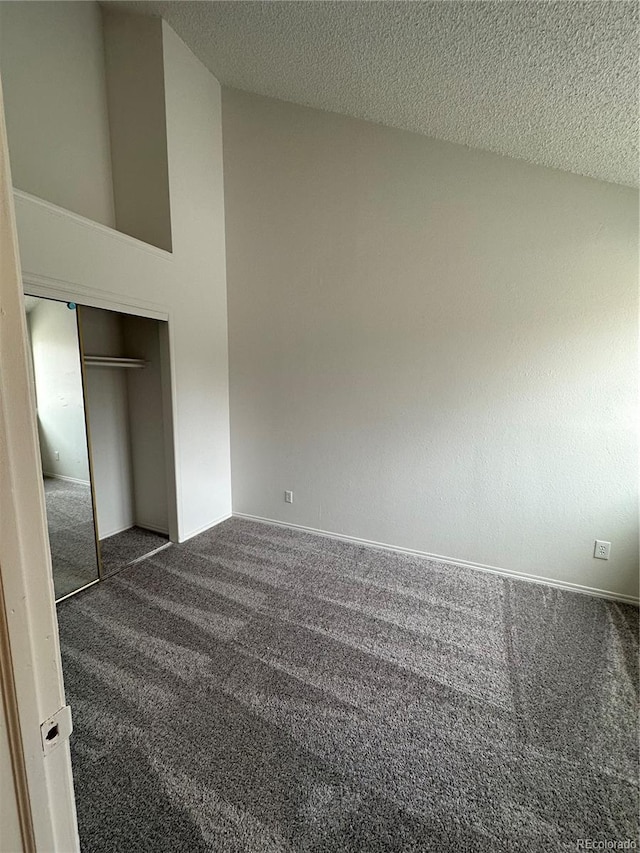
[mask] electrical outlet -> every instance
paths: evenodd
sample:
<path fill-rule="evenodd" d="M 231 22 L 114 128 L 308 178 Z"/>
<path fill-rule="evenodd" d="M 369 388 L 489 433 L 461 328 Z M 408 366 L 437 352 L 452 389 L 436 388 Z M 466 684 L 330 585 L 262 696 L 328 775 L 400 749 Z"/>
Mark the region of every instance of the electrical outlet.
<path fill-rule="evenodd" d="M 599 540 L 595 540 L 594 554 L 594 558 L 605 560 L 609 560 L 610 556 L 611 547 L 611 543 L 607 541 Z"/>
<path fill-rule="evenodd" d="M 55 451 L 55 460 L 58 461 L 59 461 L 60 457 L 60 455 L 58 451 Z"/>
<path fill-rule="evenodd" d="M 285 491 L 284 494 L 284 499 L 285 503 L 293 504 L 293 491 Z"/>

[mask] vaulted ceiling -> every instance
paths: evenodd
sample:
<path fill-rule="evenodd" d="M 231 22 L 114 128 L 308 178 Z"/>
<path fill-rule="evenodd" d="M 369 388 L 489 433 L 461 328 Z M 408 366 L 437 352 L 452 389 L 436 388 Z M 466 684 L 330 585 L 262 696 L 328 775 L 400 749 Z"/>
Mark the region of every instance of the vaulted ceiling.
<path fill-rule="evenodd" d="M 325 110 L 337 112 L 608 181 L 631 185 L 638 184 L 638 5 L 634 2 L 521 0 L 410 2 L 201 2 L 149 0 L 119 4 L 145 14 L 160 14 L 224 85 Z"/>

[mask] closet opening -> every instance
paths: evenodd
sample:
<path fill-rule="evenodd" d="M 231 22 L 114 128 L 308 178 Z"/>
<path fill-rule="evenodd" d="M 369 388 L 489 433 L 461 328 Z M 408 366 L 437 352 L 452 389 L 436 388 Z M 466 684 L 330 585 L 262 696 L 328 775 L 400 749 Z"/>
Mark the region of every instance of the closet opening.
<path fill-rule="evenodd" d="M 27 296 L 26 301 L 55 592 L 57 601 L 150 556 L 177 540 L 168 321 L 53 300 Z"/>
<path fill-rule="evenodd" d="M 168 352 L 163 355 L 163 345 L 168 343 L 167 323 L 159 320 L 79 305 L 79 323 L 84 369 L 85 394 L 89 440 L 93 462 L 93 478 L 102 573 L 106 577 L 166 547 L 170 543 L 167 450 L 169 444 L 166 426 L 170 421 L 170 407 L 163 381 L 163 363 L 168 369 Z"/>

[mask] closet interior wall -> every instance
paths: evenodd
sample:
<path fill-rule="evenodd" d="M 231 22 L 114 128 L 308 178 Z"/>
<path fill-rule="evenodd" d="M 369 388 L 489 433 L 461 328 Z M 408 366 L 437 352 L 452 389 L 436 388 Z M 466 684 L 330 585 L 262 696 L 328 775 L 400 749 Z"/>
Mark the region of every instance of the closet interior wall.
<path fill-rule="evenodd" d="M 143 359 L 147 365 L 141 369 L 86 365 L 86 405 L 89 424 L 94 473 L 94 483 L 99 538 L 104 539 L 134 526 L 169 534 L 167 493 L 165 433 L 163 423 L 163 407 L 161 367 L 160 321 L 83 306 L 80 310 L 80 322 L 85 355 Z"/>

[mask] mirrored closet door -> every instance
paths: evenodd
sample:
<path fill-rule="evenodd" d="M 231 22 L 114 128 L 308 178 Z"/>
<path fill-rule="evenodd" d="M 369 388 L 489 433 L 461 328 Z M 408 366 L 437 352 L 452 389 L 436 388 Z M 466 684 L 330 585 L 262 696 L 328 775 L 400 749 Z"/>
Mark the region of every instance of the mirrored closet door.
<path fill-rule="evenodd" d="M 100 573 L 100 560 L 92 488 L 91 465 L 84 400 L 83 369 L 76 308 L 74 304 L 26 296 L 25 301 L 36 407 L 55 595 L 57 601 L 97 581 Z"/>
<path fill-rule="evenodd" d="M 166 435 L 170 433 L 170 387 L 162 367 L 168 365 L 168 335 L 164 321 L 31 296 L 25 297 L 55 593 L 57 601 L 144 559 L 169 545 L 169 514 Z"/>

